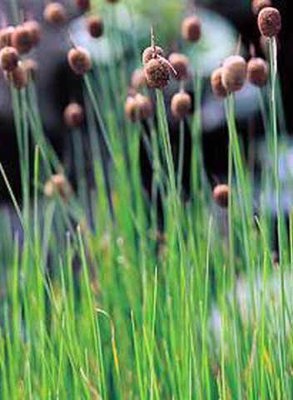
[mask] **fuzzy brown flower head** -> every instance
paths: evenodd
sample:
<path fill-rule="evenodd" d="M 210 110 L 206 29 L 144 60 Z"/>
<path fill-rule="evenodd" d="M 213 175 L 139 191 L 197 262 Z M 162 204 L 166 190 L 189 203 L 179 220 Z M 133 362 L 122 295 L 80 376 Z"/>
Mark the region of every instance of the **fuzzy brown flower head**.
<path fill-rule="evenodd" d="M 82 106 L 77 103 L 71 103 L 65 108 L 64 113 L 64 120 L 66 125 L 70 128 L 75 128 L 81 126 L 84 120 L 84 112 Z"/>
<path fill-rule="evenodd" d="M 199 17 L 195 15 L 184 18 L 181 28 L 181 32 L 183 39 L 184 39 L 188 41 L 195 42 L 199 41 L 199 40 L 201 36 L 201 22 Z"/>
<path fill-rule="evenodd" d="M 247 64 L 243 57 L 236 55 L 227 58 L 224 63 L 222 69 L 222 83 L 227 92 L 232 93 L 241 90 L 246 80 Z"/>
<path fill-rule="evenodd" d="M 147 85 L 146 79 L 143 68 L 138 68 L 132 73 L 131 80 L 131 87 L 137 90 Z"/>
<path fill-rule="evenodd" d="M 81 47 L 77 47 L 69 50 L 67 58 L 70 66 L 73 71 L 78 75 L 83 75 L 89 71 L 91 69 L 92 65 L 91 57 L 88 51 L 85 49 Z"/>
<path fill-rule="evenodd" d="M 19 54 L 17 50 L 13 47 L 9 46 L 6 46 L 0 50 L 0 65 L 3 71 L 7 72 L 11 72 L 12 71 L 17 67 L 19 59 Z"/>
<path fill-rule="evenodd" d="M 86 21 L 87 29 L 92 38 L 98 38 L 102 36 L 104 31 L 104 24 L 102 18 L 98 16 L 89 16 Z"/>
<path fill-rule="evenodd" d="M 213 198 L 217 205 L 218 205 L 223 208 L 227 208 L 228 207 L 230 192 L 229 186 L 225 184 L 220 184 L 216 186 L 215 187 L 213 191 Z"/>
<path fill-rule="evenodd" d="M 24 88 L 28 85 L 28 80 L 29 82 L 27 70 L 24 68 L 23 63 L 19 63 L 17 67 L 10 72 L 6 72 L 5 75 L 6 79 L 17 89 L 20 90 Z"/>
<path fill-rule="evenodd" d="M 179 92 L 181 93 L 177 93 L 172 97 L 171 104 L 171 110 L 172 114 L 175 118 L 182 119 L 184 118 L 191 112 L 192 104 L 191 96 L 188 93 L 184 92 Z"/>
<path fill-rule="evenodd" d="M 158 89 L 162 89 L 167 86 L 168 83 L 170 78 L 170 68 L 165 59 L 161 58 L 154 58 L 156 59 L 152 59 L 145 65 L 144 70 L 145 75 L 148 86 L 152 88 Z"/>
<path fill-rule="evenodd" d="M 249 82 L 256 86 L 261 87 L 265 86 L 268 80 L 269 74 L 269 70 L 268 63 L 264 60 L 261 58 L 253 58 L 248 62 L 247 67 L 247 78 Z"/>
<path fill-rule="evenodd" d="M 263 36 L 271 38 L 277 36 L 281 29 L 282 22 L 280 13 L 276 8 L 270 7 L 264 7 L 260 12 L 258 16 L 258 26 L 260 31 Z"/>
<path fill-rule="evenodd" d="M 44 192 L 45 196 L 51 198 L 58 195 L 65 201 L 67 202 L 70 198 L 72 194 L 72 189 L 70 184 L 64 174 L 60 173 L 59 174 L 55 174 L 51 176 L 51 177 L 46 183 L 44 187 Z"/>
<path fill-rule="evenodd" d="M 57 2 L 54 2 L 47 4 L 44 10 L 43 15 L 44 18 L 46 22 L 52 25 L 61 25 L 65 23 L 67 19 L 67 15 L 65 7 L 61 4 Z"/>
<path fill-rule="evenodd" d="M 147 119 L 151 117 L 153 113 L 153 106 L 151 101 L 149 97 L 139 94 L 134 95 L 136 96 L 128 96 L 125 103 L 124 109 L 126 117 L 133 122 L 135 122 Z"/>
<path fill-rule="evenodd" d="M 222 80 L 222 67 L 218 68 L 212 73 L 210 81 L 211 83 L 211 87 L 213 92 L 217 97 L 224 98 L 228 95 L 227 91 L 223 85 Z"/>
<path fill-rule="evenodd" d="M 41 39 L 41 27 L 39 23 L 35 20 L 31 20 L 24 22 L 23 26 L 29 31 L 31 36 L 32 46 L 34 47 L 38 45 Z"/>
<path fill-rule="evenodd" d="M 270 7 L 272 3 L 271 4 L 271 0 L 252 0 L 252 2 L 251 6 L 252 10 L 255 15 L 259 15 L 258 14 L 262 9 L 266 7 Z"/>
<path fill-rule="evenodd" d="M 27 53 L 32 49 L 33 45 L 33 39 L 31 30 L 25 25 L 21 25 L 17 26 L 12 34 L 11 38 L 11 42 L 12 46 L 16 48 L 19 53 L 19 54 L 23 54 Z"/>
<path fill-rule="evenodd" d="M 189 72 L 188 74 L 189 62 L 188 57 L 183 54 L 179 53 L 172 53 L 169 57 L 169 61 L 172 66 L 176 72 L 177 74 L 175 78 L 178 80 L 185 80 L 188 78 Z"/>
<path fill-rule="evenodd" d="M 164 57 L 164 52 L 162 48 L 158 46 L 152 47 L 154 46 L 150 46 L 145 49 L 142 55 L 142 59 L 143 65 L 146 65 L 150 60 L 155 58 L 158 56 Z"/>
<path fill-rule="evenodd" d="M 15 28 L 13 26 L 10 26 L 0 29 L 0 49 L 7 46 L 11 46 L 11 38 L 13 31 L 14 33 Z"/>
<path fill-rule="evenodd" d="M 79 10 L 85 12 L 83 11 L 88 11 L 91 7 L 90 0 L 75 0 L 75 4 L 76 6 Z"/>

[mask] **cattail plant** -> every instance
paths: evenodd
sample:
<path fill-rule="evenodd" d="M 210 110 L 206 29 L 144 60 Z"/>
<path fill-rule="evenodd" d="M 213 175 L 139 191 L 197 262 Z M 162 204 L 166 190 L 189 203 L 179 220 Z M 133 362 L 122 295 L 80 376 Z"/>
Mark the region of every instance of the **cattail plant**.
<path fill-rule="evenodd" d="M 189 75 L 189 62 L 188 57 L 183 54 L 179 53 L 171 53 L 168 59 L 170 63 L 176 72 L 176 74 L 175 78 L 178 80 L 184 80 L 188 79 Z"/>
<path fill-rule="evenodd" d="M 147 83 L 145 75 L 144 70 L 143 68 L 138 68 L 132 73 L 131 80 L 131 86 L 133 89 L 138 90 L 147 86 Z"/>
<path fill-rule="evenodd" d="M 20 54 L 24 54 L 29 52 L 33 47 L 35 43 L 36 39 L 38 41 L 32 31 L 27 24 L 23 24 L 16 27 L 13 32 L 11 36 L 11 43 L 13 47 L 15 47 Z"/>
<path fill-rule="evenodd" d="M 281 29 L 281 16 L 279 10 L 275 8 L 271 7 L 264 7 L 260 12 L 258 16 L 258 26 L 260 31 L 263 36 L 269 38 L 276 37 L 279 33 Z"/>
<path fill-rule="evenodd" d="M 84 12 L 90 10 L 91 6 L 91 4 L 90 0 L 73 0 L 75 1 L 75 5 L 79 10 Z"/>
<path fill-rule="evenodd" d="M 269 75 L 269 68 L 268 64 L 265 60 L 261 58 L 253 57 L 247 64 L 247 80 L 252 84 L 259 87 L 262 87 L 266 85 L 268 81 Z"/>
<path fill-rule="evenodd" d="M 228 93 L 233 93 L 242 89 L 246 79 L 247 68 L 247 64 L 244 58 L 238 55 L 234 55 L 227 58 L 224 62 L 222 68 L 222 83 L 224 87 Z"/>
<path fill-rule="evenodd" d="M 271 0 L 252 0 L 251 6 L 252 10 L 255 15 L 258 15 L 261 10 L 266 7 L 270 7 L 272 4 Z"/>
<path fill-rule="evenodd" d="M 0 65 L 2 70 L 6 72 L 10 72 L 14 70 L 17 66 L 19 61 L 19 54 L 17 50 L 13 47 L 7 46 L 0 50 Z"/>
<path fill-rule="evenodd" d="M 222 208 L 227 208 L 228 206 L 229 199 L 230 195 L 230 190 L 228 185 L 226 184 L 219 184 L 215 186 L 213 190 L 213 198 L 216 204 Z"/>
<path fill-rule="evenodd" d="M 51 176 L 49 180 L 45 183 L 44 189 L 44 193 L 46 197 L 51 198 L 58 195 L 63 201 L 68 202 L 73 192 L 70 184 L 67 179 L 63 173 L 59 173 Z"/>
<path fill-rule="evenodd" d="M 89 16 L 86 21 L 86 23 L 87 29 L 91 37 L 96 38 L 98 38 L 102 36 L 104 31 L 104 24 L 102 18 L 98 16 Z"/>
<path fill-rule="evenodd" d="M 45 20 L 48 24 L 55 25 L 61 25 L 65 23 L 67 19 L 67 13 L 65 7 L 61 4 L 57 2 L 51 2 L 53 3 L 48 3 L 45 8 L 43 14 Z"/>
<path fill-rule="evenodd" d="M 14 33 L 15 27 L 11 26 L 10 26 L 0 29 L 0 49 L 7 46 L 11 46 L 11 38 L 13 31 Z"/>
<path fill-rule="evenodd" d="M 78 75 L 83 75 L 89 71 L 92 67 L 92 63 L 90 54 L 85 48 L 81 47 L 72 47 L 74 48 L 70 49 L 67 56 L 68 62 L 72 70 Z"/>
<path fill-rule="evenodd" d="M 177 93 L 172 97 L 171 102 L 171 111 L 173 116 L 178 119 L 182 119 L 186 117 L 191 111 L 192 105 L 192 101 L 191 97 L 188 93 L 183 90 L 182 90 L 178 93 Z"/>
<path fill-rule="evenodd" d="M 84 112 L 82 106 L 79 104 L 75 102 L 71 103 L 65 108 L 64 113 L 64 121 L 66 125 L 70 128 L 76 128 L 82 125 L 82 124 L 84 120 Z"/>
<path fill-rule="evenodd" d="M 198 42 L 201 37 L 201 33 L 202 29 L 201 25 L 201 21 L 199 17 L 195 15 L 193 15 L 185 18 L 182 23 L 181 28 L 181 32 L 183 39 L 184 39 L 191 42 Z"/>
<path fill-rule="evenodd" d="M 212 90 L 215 95 L 220 98 L 224 98 L 227 97 L 228 93 L 222 82 L 222 72 L 223 68 L 221 67 L 213 71 L 213 72 L 211 75 L 211 80 L 210 78 L 211 86 Z"/>
<path fill-rule="evenodd" d="M 124 107 L 125 114 L 128 119 L 133 122 L 135 122 L 145 120 L 149 118 L 153 115 L 153 106 L 151 101 L 150 98 L 139 93 L 138 93 L 133 96 L 129 95 L 126 100 Z"/>

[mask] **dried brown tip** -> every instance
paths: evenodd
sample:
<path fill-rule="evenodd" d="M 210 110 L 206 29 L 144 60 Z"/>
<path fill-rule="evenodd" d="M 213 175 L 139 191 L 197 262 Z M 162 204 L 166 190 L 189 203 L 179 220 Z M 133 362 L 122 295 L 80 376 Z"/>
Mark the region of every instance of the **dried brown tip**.
<path fill-rule="evenodd" d="M 210 81 L 211 83 L 211 87 L 214 94 L 218 97 L 223 98 L 227 97 L 228 93 L 224 86 L 223 87 L 222 78 L 222 67 L 221 67 L 219 68 L 218 68 L 212 73 Z"/>
<path fill-rule="evenodd" d="M 91 58 L 89 52 L 85 49 L 81 47 L 77 47 L 69 50 L 67 58 L 68 58 L 68 62 L 72 70 L 78 75 L 83 75 L 88 72 L 91 68 L 92 67 L 92 63 Z"/>
<path fill-rule="evenodd" d="M 15 28 L 12 26 L 8 26 L 8 27 L 0 29 L 0 49 L 7 46 L 11 46 L 11 38 L 13 31 L 14 33 Z"/>
<path fill-rule="evenodd" d="M 183 54 L 179 53 L 172 53 L 169 57 L 169 61 L 172 66 L 176 72 L 176 74 L 175 78 L 178 80 L 184 80 L 188 79 L 189 73 L 188 68 L 189 70 L 189 61 L 187 57 Z"/>
<path fill-rule="evenodd" d="M 133 73 L 131 77 L 131 87 L 137 90 L 146 86 L 147 84 L 146 79 L 143 68 L 137 68 Z"/>
<path fill-rule="evenodd" d="M 7 46 L 0 50 L 0 65 L 2 70 L 6 72 L 10 72 L 14 70 L 17 67 L 19 59 L 19 54 L 17 50 L 13 47 Z"/>
<path fill-rule="evenodd" d="M 125 103 L 124 109 L 126 117 L 133 122 L 142 121 L 140 120 L 145 120 L 151 117 L 153 113 L 153 106 L 151 100 L 146 96 L 139 94 L 134 95 L 136 96 L 128 96 Z"/>
<path fill-rule="evenodd" d="M 104 31 L 104 24 L 102 18 L 98 16 L 91 16 L 87 18 L 86 23 L 87 29 L 91 37 L 96 38 L 98 38 L 102 36 Z"/>
<path fill-rule="evenodd" d="M 5 73 L 5 77 L 16 89 L 20 90 L 28 85 L 28 76 L 27 71 L 24 67 L 22 63 L 19 63 L 17 67 L 10 72 Z"/>
<path fill-rule="evenodd" d="M 67 202 L 70 198 L 72 194 L 72 189 L 70 184 L 64 174 L 60 173 L 58 174 L 52 175 L 51 177 L 46 183 L 44 187 L 44 192 L 45 196 L 51 198 L 58 195 L 65 201 Z"/>
<path fill-rule="evenodd" d="M 168 64 L 167 65 L 167 61 L 162 58 L 158 59 L 159 58 L 156 58 L 152 59 L 145 65 L 144 70 L 145 75 L 148 86 L 152 88 L 159 89 L 163 89 L 168 84 L 170 77 L 170 68 Z"/>
<path fill-rule="evenodd" d="M 75 0 L 75 4 L 76 8 L 83 12 L 88 11 L 91 7 L 90 0 Z"/>
<path fill-rule="evenodd" d="M 82 124 L 84 120 L 84 113 L 83 109 L 81 105 L 77 103 L 71 103 L 65 108 L 64 113 L 64 121 L 66 125 L 70 128 L 76 128 L 82 125 Z"/>
<path fill-rule="evenodd" d="M 258 16 L 258 26 L 260 31 L 263 36 L 271 38 L 277 36 L 281 29 L 281 25 L 282 25 L 280 12 L 275 8 L 271 7 L 264 7 L 260 12 Z"/>
<path fill-rule="evenodd" d="M 243 57 L 239 56 L 229 56 L 225 61 L 222 68 L 222 83 L 224 87 L 228 93 L 232 93 L 241 90 L 246 80 L 247 64 Z"/>
<path fill-rule="evenodd" d="M 175 94 L 172 98 L 171 103 L 171 110 L 172 114 L 175 118 L 182 119 L 186 117 L 191 112 L 192 104 L 191 96 L 188 93 L 184 92 L 180 92 Z"/>
<path fill-rule="evenodd" d="M 182 23 L 181 30 L 182 38 L 188 41 L 195 42 L 199 41 L 199 40 L 201 36 L 201 22 L 198 16 L 194 15 L 185 18 Z"/>
<path fill-rule="evenodd" d="M 255 15 L 259 15 L 258 14 L 262 9 L 266 7 L 270 7 L 272 4 L 271 0 L 252 0 L 252 2 L 251 6 L 252 10 Z"/>
<path fill-rule="evenodd" d="M 61 4 L 57 2 L 54 2 L 47 4 L 44 10 L 43 15 L 44 18 L 47 23 L 54 25 L 60 25 L 65 23 L 67 19 L 67 15 L 65 7 Z"/>
<path fill-rule="evenodd" d="M 213 198 L 216 204 L 221 207 L 223 208 L 227 208 L 229 203 L 229 199 L 230 191 L 229 186 L 225 184 L 220 184 L 216 186 L 215 187 L 213 191 Z"/>
<path fill-rule="evenodd" d="M 11 43 L 13 47 L 15 47 L 20 54 L 24 54 L 29 52 L 32 49 L 33 45 L 33 39 L 31 30 L 26 26 L 24 25 L 20 25 L 15 28 L 15 29 L 11 36 Z"/>
<path fill-rule="evenodd" d="M 142 56 L 142 61 L 143 65 L 146 65 L 150 60 L 155 58 L 158 56 L 164 57 L 164 52 L 162 48 L 158 46 L 150 46 L 145 49 Z"/>
<path fill-rule="evenodd" d="M 265 86 L 267 83 L 269 75 L 269 70 L 268 63 L 264 60 L 261 58 L 253 58 L 248 62 L 247 67 L 247 78 L 250 83 L 256 86 L 261 87 Z"/>

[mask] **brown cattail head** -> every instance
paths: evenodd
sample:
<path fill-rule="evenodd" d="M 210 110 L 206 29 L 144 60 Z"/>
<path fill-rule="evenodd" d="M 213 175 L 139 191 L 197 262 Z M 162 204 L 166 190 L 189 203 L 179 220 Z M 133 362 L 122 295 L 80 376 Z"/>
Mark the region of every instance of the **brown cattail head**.
<path fill-rule="evenodd" d="M 179 53 L 172 53 L 169 57 L 169 61 L 172 66 L 176 72 L 177 73 L 175 78 L 178 80 L 185 80 L 188 78 L 189 72 L 188 73 L 189 62 L 188 58 L 183 54 Z"/>
<path fill-rule="evenodd" d="M 167 62 L 168 61 L 163 58 L 156 58 L 152 59 L 145 65 L 144 70 L 147 83 L 149 87 L 157 89 L 163 89 L 168 84 L 170 77 L 170 68 Z"/>
<path fill-rule="evenodd" d="M 228 207 L 230 192 L 229 186 L 225 184 L 220 184 L 216 186 L 215 187 L 213 191 L 213 198 L 217 205 L 218 205 L 223 208 L 227 208 Z"/>
<path fill-rule="evenodd" d="M 271 4 L 271 0 L 252 0 L 252 2 L 251 6 L 252 10 L 255 15 L 259 15 L 258 14 L 262 9 L 266 7 L 270 7 L 272 3 Z"/>
<path fill-rule="evenodd" d="M 69 200 L 72 194 L 72 189 L 70 184 L 64 174 L 60 173 L 58 174 L 52 175 L 51 177 L 46 183 L 44 187 L 44 192 L 45 196 L 51 198 L 58 195 L 66 202 Z"/>
<path fill-rule="evenodd" d="M 86 22 L 88 33 L 94 38 L 98 38 L 102 36 L 104 29 L 104 24 L 102 18 L 98 16 L 91 16 L 89 17 L 88 17 Z"/>
<path fill-rule="evenodd" d="M 234 55 L 227 58 L 224 63 L 222 69 L 222 83 L 227 92 L 232 93 L 240 90 L 243 86 L 246 80 L 247 64 L 243 57 L 238 55 Z"/>
<path fill-rule="evenodd" d="M 150 46 L 145 49 L 143 53 L 142 58 L 143 65 L 146 65 L 150 60 L 155 58 L 158 56 L 164 57 L 164 52 L 162 48 L 158 46 Z"/>
<path fill-rule="evenodd" d="M 217 97 L 224 98 L 228 95 L 227 91 L 223 85 L 222 80 L 222 67 L 221 67 L 219 68 L 218 68 L 212 73 L 211 78 L 211 87 L 213 92 Z"/>
<path fill-rule="evenodd" d="M 146 86 L 147 84 L 145 75 L 144 70 L 143 68 L 137 68 L 133 73 L 131 79 L 131 86 L 132 88 L 137 90 L 141 88 Z"/>
<path fill-rule="evenodd" d="M 51 2 L 53 3 L 48 3 L 45 8 L 43 14 L 43 16 L 46 22 L 53 25 L 60 25 L 65 23 L 67 19 L 67 14 L 64 6 L 61 4 L 57 2 Z"/>
<path fill-rule="evenodd" d="M 11 46 L 11 38 L 13 31 L 14 33 L 15 28 L 13 26 L 10 26 L 0 29 L 0 49 L 7 46 Z"/>
<path fill-rule="evenodd" d="M 247 67 L 247 78 L 250 83 L 256 86 L 261 87 L 265 86 L 268 80 L 269 74 L 269 70 L 268 63 L 264 60 L 261 58 L 253 58 L 248 62 Z"/>
<path fill-rule="evenodd" d="M 280 12 L 275 8 L 271 7 L 264 7 L 260 12 L 258 16 L 258 26 L 260 31 L 263 36 L 268 37 L 273 37 L 277 36 L 281 29 L 281 25 L 282 25 Z"/>
<path fill-rule="evenodd" d="M 171 103 L 171 110 L 172 114 L 175 118 L 182 119 L 184 118 L 191 112 L 192 104 L 191 96 L 188 93 L 184 92 L 180 92 L 175 94 L 172 98 Z"/>
<path fill-rule="evenodd" d="M 27 71 L 23 65 L 24 64 L 19 62 L 17 67 L 10 72 L 5 72 L 5 77 L 16 89 L 20 90 L 28 85 L 28 76 Z"/>
<path fill-rule="evenodd" d="M 90 4 L 90 0 L 75 0 L 75 4 L 76 6 L 79 10 L 84 12 L 89 10 L 91 6 Z"/>
<path fill-rule="evenodd" d="M 197 42 L 200 39 L 201 35 L 201 22 L 198 16 L 194 15 L 185 18 L 182 23 L 181 30 L 181 32 L 183 39 L 193 42 Z"/>
<path fill-rule="evenodd" d="M 66 125 L 71 128 L 75 128 L 81 126 L 84 120 L 84 112 L 82 106 L 77 103 L 71 103 L 65 108 L 64 113 L 64 120 Z"/>
<path fill-rule="evenodd" d="M 29 21 L 24 22 L 23 26 L 30 32 L 32 45 L 34 47 L 38 45 L 40 41 L 41 37 L 41 29 L 40 25 L 37 21 L 33 20 L 29 20 Z"/>
<path fill-rule="evenodd" d="M 19 59 L 19 54 L 17 50 L 13 47 L 9 46 L 6 46 L 0 50 L 0 65 L 3 71 L 7 72 L 11 72 L 12 71 L 17 67 Z"/>
<path fill-rule="evenodd" d="M 16 48 L 19 53 L 19 54 L 23 54 L 27 53 L 32 49 L 33 45 L 33 39 L 32 32 L 27 25 L 23 24 L 16 27 L 14 31 L 11 36 L 11 42 L 12 46 Z"/>
<path fill-rule="evenodd" d="M 91 57 L 88 51 L 85 49 L 81 47 L 77 47 L 69 50 L 67 58 L 70 66 L 73 71 L 78 75 L 83 75 L 89 71 L 91 69 L 92 65 Z"/>
<path fill-rule="evenodd" d="M 128 96 L 125 103 L 124 109 L 126 117 L 133 122 L 135 122 L 147 119 L 151 117 L 153 113 L 153 106 L 151 101 L 149 97 L 139 94 L 137 94 L 133 96 Z"/>

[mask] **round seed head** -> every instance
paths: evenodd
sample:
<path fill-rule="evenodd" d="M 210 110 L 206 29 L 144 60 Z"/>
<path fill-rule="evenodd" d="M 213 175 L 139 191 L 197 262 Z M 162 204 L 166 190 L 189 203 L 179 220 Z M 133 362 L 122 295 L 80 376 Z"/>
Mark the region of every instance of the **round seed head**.
<path fill-rule="evenodd" d="M 68 55 L 68 61 L 71 68 L 77 75 L 83 75 L 88 72 L 91 68 L 92 67 L 92 63 L 91 58 L 89 52 L 85 49 L 81 47 L 77 47 L 69 50 Z"/>
<path fill-rule="evenodd" d="M 14 33 L 15 28 L 12 26 L 8 26 L 8 27 L 0 29 L 0 49 L 7 46 L 11 46 L 11 38 L 13 31 Z"/>
<path fill-rule="evenodd" d="M 125 115 L 130 121 L 135 122 L 138 120 L 138 105 L 136 100 L 135 97 L 128 96 L 125 102 L 124 109 Z"/>
<path fill-rule="evenodd" d="M 48 4 L 47 4 L 44 10 L 43 16 L 46 22 L 53 25 L 60 25 L 65 23 L 67 19 L 67 14 L 64 6 L 61 4 L 57 2 L 53 2 Z"/>
<path fill-rule="evenodd" d="M 0 50 L 0 65 L 3 71 L 7 72 L 11 72 L 12 71 L 17 67 L 19 59 L 19 54 L 17 50 L 13 47 L 7 46 Z"/>
<path fill-rule="evenodd" d="M 157 59 L 152 59 L 145 65 L 144 70 L 147 83 L 149 87 L 158 89 L 162 89 L 167 85 L 170 78 L 170 70 L 169 66 L 166 61 L 167 60 L 155 58 Z"/>
<path fill-rule="evenodd" d="M 181 30 L 181 32 L 183 39 L 188 40 L 186 41 L 196 42 L 200 39 L 201 35 L 201 22 L 198 16 L 194 15 L 185 18 L 182 23 Z"/>
<path fill-rule="evenodd" d="M 183 54 L 177 53 L 172 53 L 169 57 L 169 61 L 172 66 L 176 72 L 177 74 L 175 78 L 178 80 L 186 80 L 188 77 L 188 73 L 189 61 L 187 57 Z"/>
<path fill-rule="evenodd" d="M 171 110 L 172 114 L 175 118 L 182 119 L 184 118 L 191 112 L 192 102 L 191 98 L 189 94 L 185 92 L 181 92 L 176 94 L 172 97 L 171 104 Z"/>
<path fill-rule="evenodd" d="M 46 183 L 44 187 L 44 192 L 45 196 L 51 198 L 58 195 L 65 201 L 67 202 L 70 198 L 72 194 L 72 189 L 70 184 L 64 174 L 60 173 L 58 174 L 52 175 L 51 177 Z"/>
<path fill-rule="evenodd" d="M 85 12 L 83 11 L 88 11 L 90 8 L 90 0 L 75 0 L 75 4 L 76 6 L 79 10 Z"/>
<path fill-rule="evenodd" d="M 19 63 L 17 67 L 10 72 L 6 72 L 5 75 L 6 79 L 17 89 L 20 90 L 28 85 L 28 76 L 27 71 L 24 67 L 22 63 Z"/>
<path fill-rule="evenodd" d="M 243 57 L 239 56 L 229 56 L 225 61 L 222 68 L 222 83 L 227 92 L 232 93 L 240 90 L 243 86 L 245 82 L 246 78 L 247 64 Z"/>
<path fill-rule="evenodd" d="M 147 84 L 145 75 L 144 70 L 143 68 L 137 68 L 133 73 L 131 79 L 131 87 L 137 90 L 141 88 L 146 86 Z"/>
<path fill-rule="evenodd" d="M 40 25 L 37 21 L 33 20 L 29 20 L 31 21 L 27 21 L 22 25 L 29 31 L 31 36 L 32 46 L 34 47 L 38 45 L 40 41 L 41 37 L 41 29 Z"/>
<path fill-rule="evenodd" d="M 143 65 L 147 64 L 150 60 L 156 58 L 156 56 L 159 56 L 164 57 L 164 52 L 162 48 L 158 46 L 154 46 L 156 47 L 150 46 L 145 49 L 143 53 L 142 58 Z"/>
<path fill-rule="evenodd" d="M 94 38 L 98 38 L 102 36 L 104 29 L 104 24 L 102 18 L 98 16 L 91 16 L 89 17 L 88 17 L 86 22 L 88 33 Z"/>
<path fill-rule="evenodd" d="M 262 9 L 266 7 L 270 7 L 271 5 L 271 0 L 252 0 L 252 5 L 251 3 L 252 10 L 255 15 L 259 15 L 258 14 Z"/>
<path fill-rule="evenodd" d="M 70 128 L 75 128 L 81 126 L 84 120 L 84 115 L 83 108 L 77 103 L 71 103 L 65 108 L 64 113 L 64 120 L 66 125 Z"/>
<path fill-rule="evenodd" d="M 228 95 L 227 91 L 223 85 L 222 80 L 222 67 L 218 68 L 212 73 L 211 78 L 211 86 L 212 90 L 215 95 L 216 96 L 222 98 L 226 97 Z"/>
<path fill-rule="evenodd" d="M 281 25 L 282 25 L 280 12 L 275 8 L 271 7 L 264 7 L 260 12 L 258 16 L 258 26 L 260 31 L 263 36 L 268 37 L 273 37 L 277 36 L 281 29 Z"/>
<path fill-rule="evenodd" d="M 135 100 L 137 104 L 138 110 L 138 114 L 139 120 L 143 120 L 147 119 L 151 117 L 153 113 L 153 106 L 151 101 L 150 98 L 141 94 L 137 94 L 135 97 Z"/>
<path fill-rule="evenodd" d="M 230 191 L 229 186 L 225 184 L 220 184 L 216 186 L 215 187 L 213 191 L 213 198 L 217 205 L 218 205 L 223 208 L 227 208 L 228 207 Z"/>
<path fill-rule="evenodd" d="M 265 86 L 268 80 L 269 72 L 269 68 L 267 62 L 261 58 L 253 58 L 248 62 L 247 67 L 247 78 L 249 82 L 256 86 L 261 87 Z"/>
<path fill-rule="evenodd" d="M 24 54 L 29 52 L 32 49 L 33 45 L 33 40 L 32 33 L 28 26 L 24 25 L 20 25 L 15 28 L 15 29 L 11 36 L 11 43 L 13 47 L 15 47 L 20 54 Z"/>

